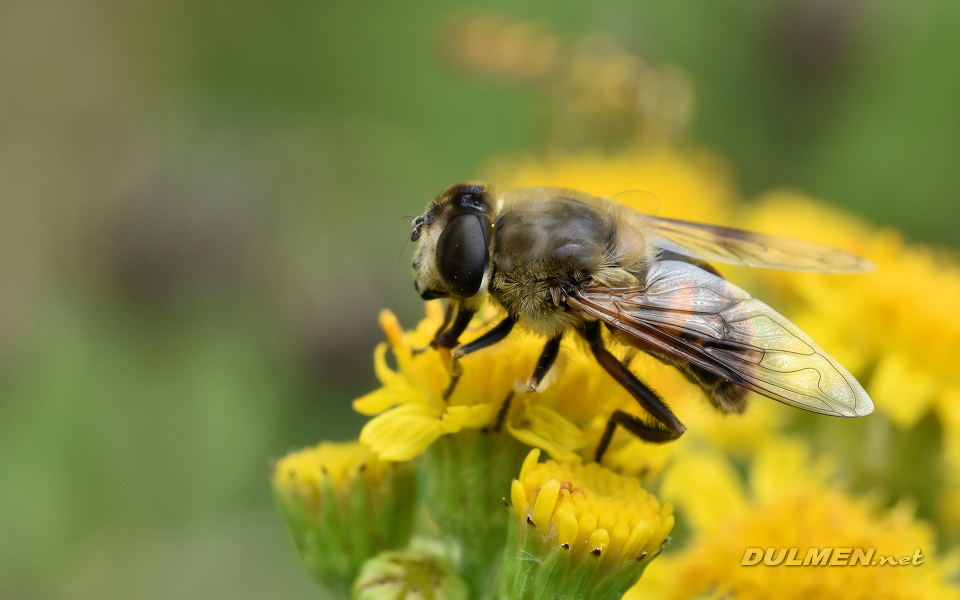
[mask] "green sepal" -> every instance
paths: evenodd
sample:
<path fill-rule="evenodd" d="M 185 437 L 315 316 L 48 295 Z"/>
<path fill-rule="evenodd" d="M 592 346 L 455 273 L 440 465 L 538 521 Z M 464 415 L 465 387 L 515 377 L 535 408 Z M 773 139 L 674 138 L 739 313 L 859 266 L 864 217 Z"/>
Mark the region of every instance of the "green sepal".
<path fill-rule="evenodd" d="M 533 589 L 532 600 L 552 600 L 563 596 L 567 588 L 567 572 L 569 568 L 571 551 L 561 547 L 555 547 L 537 569 L 533 582 Z"/>
<path fill-rule="evenodd" d="M 379 510 L 375 519 L 377 524 L 376 529 L 382 535 L 376 540 L 380 549 L 392 549 L 401 548 L 409 543 L 414 529 L 419 498 L 417 462 L 399 465 L 391 471 L 385 484 Z"/>
<path fill-rule="evenodd" d="M 518 518 L 509 519 L 508 532 L 503 554 L 498 592 L 500 598 L 505 598 L 514 587 L 520 575 L 520 571 L 523 564 L 521 557 L 522 550 L 519 529 L 525 525 L 520 525 Z"/>
<path fill-rule="evenodd" d="M 659 554 L 659 550 L 646 556 L 641 560 L 633 560 L 617 565 L 612 564 L 611 559 L 586 553 L 577 554 L 567 548 L 556 546 L 555 533 L 548 538 L 530 523 L 521 521 L 514 516 L 510 521 L 506 547 L 500 572 L 499 600 L 619 600 L 639 579 L 648 564 Z"/>
<path fill-rule="evenodd" d="M 539 563 L 539 555 L 543 537 L 534 525 L 527 523 L 520 524 L 522 543 L 518 546 L 522 549 L 515 559 L 514 567 L 517 575 L 513 578 L 513 586 L 508 590 L 507 594 L 517 594 L 515 598 L 526 600 L 531 596 L 533 589 L 532 580 Z"/>
<path fill-rule="evenodd" d="M 351 516 L 341 505 L 340 499 L 329 477 L 324 477 L 321 487 L 321 520 L 320 527 L 317 533 L 324 553 L 322 557 L 318 557 L 320 569 L 325 572 L 321 577 L 325 580 L 329 578 L 337 578 L 348 579 L 352 574 L 351 563 L 348 545 L 344 535 L 344 526 Z"/>
<path fill-rule="evenodd" d="M 617 566 L 608 574 L 600 580 L 596 582 L 590 596 L 599 600 L 619 600 L 629 589 L 635 585 L 640 578 L 648 563 L 646 559 L 642 561 L 634 560 L 626 562 Z"/>
<path fill-rule="evenodd" d="M 370 557 L 376 554 L 377 550 L 374 537 L 375 533 L 373 526 L 369 519 L 373 517 L 370 496 L 370 486 L 364 478 L 358 478 L 350 488 L 347 499 L 349 514 L 355 517 L 366 515 L 370 516 L 366 522 L 354 522 L 347 530 L 349 541 L 348 547 L 350 554 L 350 560 L 352 565 L 360 565 Z M 363 521 L 362 517 L 354 521 Z"/>

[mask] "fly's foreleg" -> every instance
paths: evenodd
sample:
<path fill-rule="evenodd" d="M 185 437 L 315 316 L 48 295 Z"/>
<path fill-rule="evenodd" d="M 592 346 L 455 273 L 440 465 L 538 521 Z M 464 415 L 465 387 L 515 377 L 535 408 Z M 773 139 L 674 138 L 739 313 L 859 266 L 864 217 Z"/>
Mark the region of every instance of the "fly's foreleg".
<path fill-rule="evenodd" d="M 433 344 L 449 326 L 452 321 L 455 307 L 455 303 L 447 303 L 444 312 L 444 316 L 441 324 L 435 332 L 430 344 L 426 347 L 414 348 L 412 350 L 412 355 L 417 355 L 425 351 L 430 347 L 434 347 Z"/>
<path fill-rule="evenodd" d="M 450 323 L 453 310 L 451 304 L 445 317 L 444 323 L 438 331 L 436 335 L 430 343 L 431 348 L 455 348 L 459 343 L 459 338 L 467 328 L 476 311 L 462 308 L 459 308 L 456 313 L 456 317 L 452 319 L 452 323 L 447 329 L 445 325 Z"/>
<path fill-rule="evenodd" d="M 469 354 L 488 347 L 501 341 L 509 334 L 516 322 L 516 318 L 508 316 L 491 329 L 476 339 L 457 347 L 453 352 L 451 364 L 451 383 L 442 395 L 445 400 L 449 398 L 462 374 L 461 358 Z M 451 329 L 456 326 L 455 322 Z"/>

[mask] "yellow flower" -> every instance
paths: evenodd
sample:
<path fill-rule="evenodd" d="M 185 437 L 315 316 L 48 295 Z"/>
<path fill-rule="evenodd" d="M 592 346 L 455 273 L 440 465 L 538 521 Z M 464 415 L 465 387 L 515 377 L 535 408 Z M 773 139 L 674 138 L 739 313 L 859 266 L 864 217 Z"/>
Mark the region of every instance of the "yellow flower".
<path fill-rule="evenodd" d="M 954 531 L 960 530 L 960 387 L 955 387 L 948 389 L 938 407 L 939 419 L 943 429 L 944 461 L 943 493 L 940 502 L 940 516 L 944 525 Z"/>
<path fill-rule="evenodd" d="M 534 449 L 529 454 L 511 488 L 511 503 L 516 518 L 511 521 L 512 531 L 502 569 L 500 597 L 520 597 L 519 591 L 535 585 L 540 597 L 555 597 L 560 589 L 573 597 L 603 598 L 608 596 L 618 598 L 634 583 L 650 560 L 659 553 L 674 525 L 673 509 L 669 504 L 663 505 L 643 489 L 636 478 L 621 476 L 593 462 L 549 460 L 538 464 L 540 450 Z"/>
<path fill-rule="evenodd" d="M 512 507 L 520 521 L 535 526 L 550 546 L 568 549 L 575 555 L 593 554 L 617 564 L 643 557 L 659 549 L 673 527 L 674 522 L 672 505 L 662 505 L 654 497 L 641 488 L 637 479 L 620 475 L 593 462 L 584 464 L 579 461 L 561 462 L 550 460 L 538 464 L 540 450 L 534 449 L 528 454 L 520 473 L 520 478 L 514 480 L 511 490 Z"/>
<path fill-rule="evenodd" d="M 954 308 L 960 305 L 960 261 L 949 251 L 906 242 L 893 230 L 876 230 L 850 215 L 796 192 L 781 191 L 769 194 L 756 205 L 744 211 L 746 223 L 753 228 L 779 234 L 803 237 L 856 252 L 877 264 L 876 272 L 851 276 L 809 275 L 757 272 L 758 278 L 790 308 L 785 313 L 862 380 L 877 409 L 901 430 L 909 429 L 933 409 L 943 431 L 943 470 L 940 508 L 943 525 L 960 531 L 960 415 L 960 316 Z"/>
<path fill-rule="evenodd" d="M 689 454 L 678 459 L 663 481 L 661 496 L 672 499 L 692 533 L 690 541 L 680 552 L 663 557 L 653 564 L 645 577 L 625 598 L 631 599 L 676 599 L 706 597 L 745 599 L 788 599 L 960 598 L 960 589 L 947 583 L 958 563 L 957 557 L 937 558 L 932 528 L 912 517 L 909 509 L 902 505 L 883 512 L 872 499 L 854 497 L 828 483 L 829 462 L 810 463 L 805 445 L 785 439 L 759 451 L 752 464 L 749 492 L 731 465 L 717 455 Z M 803 561 L 812 547 L 819 553 L 825 548 L 839 548 L 838 561 L 849 561 L 859 548 L 865 553 L 875 548 L 867 563 L 882 557 L 913 557 L 918 548 L 922 555 L 922 564 L 896 567 L 872 565 L 840 566 L 786 566 L 786 560 Z M 774 565 L 741 566 L 748 548 L 760 548 Z"/>
<path fill-rule="evenodd" d="M 443 393 L 450 381 L 448 351 L 420 350 L 426 348 L 443 319 L 439 303 L 431 302 L 426 304 L 427 316 L 414 331 L 403 332 L 392 313 L 383 311 L 380 320 L 397 364 L 396 371 L 386 365 L 387 344 L 380 344 L 375 351 L 375 371 L 383 387 L 356 400 L 353 408 L 363 414 L 376 415 L 362 430 L 360 440 L 385 460 L 404 461 L 417 457 L 439 437 L 466 429 L 481 429 L 496 426 L 499 412 L 518 381 L 524 381 L 532 373 L 543 344 L 539 338 L 519 333 L 512 335 L 508 341 L 465 359 L 463 375 L 449 399 L 443 400 Z M 584 442 L 577 427 L 546 404 L 525 397 L 512 403 L 505 424 L 512 434 L 525 443 L 538 444 L 557 456 L 575 456 L 574 451 Z M 494 320 L 495 311 L 487 311 L 487 319 L 477 319 L 460 340 L 466 342 L 480 335 Z"/>
<path fill-rule="evenodd" d="M 359 439 L 384 460 L 401 461 L 414 459 L 440 437 L 467 429 L 491 429 L 502 416 L 502 428 L 523 444 L 545 450 L 555 459 L 592 459 L 612 411 L 619 410 L 647 417 L 634 398 L 604 371 L 573 334 L 563 341 L 561 357 L 541 392 L 517 391 L 533 370 L 544 340 L 518 331 L 501 344 L 463 359 L 464 374 L 447 402 L 441 397 L 450 380 L 448 351 L 414 351 L 426 347 L 443 319 L 438 302 L 426 303 L 427 317 L 412 331 L 403 332 L 392 313 L 384 310 L 380 319 L 389 343 L 379 345 L 375 352 L 375 371 L 383 386 L 353 402 L 355 409 L 364 414 L 377 415 L 364 426 Z M 660 472 L 676 452 L 707 444 L 742 456 L 771 436 L 789 409 L 760 397 L 745 415 L 724 415 L 708 404 L 700 388 L 686 380 L 680 372 L 643 353 L 636 353 L 629 365 L 640 378 L 663 396 L 690 430 L 678 441 L 670 444 L 647 444 L 619 427 L 602 462 L 623 474 L 654 476 Z M 465 342 L 479 335 L 498 318 L 492 308 L 462 336 Z M 388 346 L 397 361 L 395 371 L 386 364 Z M 512 396 L 506 414 L 500 414 L 508 395 Z M 616 353 L 628 350 L 610 343 Z"/>

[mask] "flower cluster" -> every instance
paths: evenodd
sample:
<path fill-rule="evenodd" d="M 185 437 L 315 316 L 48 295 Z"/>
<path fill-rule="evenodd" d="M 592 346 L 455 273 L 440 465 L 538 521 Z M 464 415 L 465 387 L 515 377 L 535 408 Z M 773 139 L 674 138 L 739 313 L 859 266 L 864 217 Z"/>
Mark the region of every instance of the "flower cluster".
<path fill-rule="evenodd" d="M 915 520 L 906 504 L 884 511 L 875 498 L 853 496 L 829 481 L 830 463 L 811 463 L 806 445 L 796 440 L 782 439 L 759 450 L 751 463 L 749 492 L 735 470 L 721 455 L 693 454 L 679 459 L 663 482 L 661 493 L 674 501 L 685 517 L 692 539 L 678 552 L 654 563 L 642 581 L 625 597 L 631 600 L 659 600 L 705 597 L 769 598 L 776 589 L 776 598 L 818 598 L 831 599 L 905 598 L 960 599 L 960 591 L 948 581 L 960 563 L 960 555 L 937 556 L 931 527 Z M 761 548 L 765 563 L 754 566 L 743 565 L 746 548 Z M 912 556 L 909 567 L 878 566 L 880 556 L 900 559 L 902 555 Z M 806 559 L 811 547 L 823 558 L 817 563 Z M 855 550 L 867 556 L 858 560 L 849 559 Z M 839 550 L 832 565 L 827 560 Z"/>
<path fill-rule="evenodd" d="M 429 346 L 444 318 L 440 303 L 427 302 L 425 319 L 406 332 L 389 310 L 379 316 L 387 340 L 374 350 L 374 368 L 381 387 L 354 401 L 355 410 L 370 417 L 355 444 L 323 444 L 280 460 L 271 471 L 277 499 L 305 565 L 342 597 L 464 599 L 593 598 L 597 599 L 774 598 L 960 598 L 954 578 L 960 556 L 937 551 L 934 528 L 960 533 L 960 317 L 951 311 L 960 303 L 960 262 L 949 252 L 912 243 L 796 191 L 774 191 L 751 203 L 742 202 L 725 159 L 683 138 L 684 76 L 610 44 L 571 42 L 536 24 L 483 14 L 450 22 L 440 43 L 448 61 L 465 72 L 515 81 L 548 92 L 560 106 L 556 131 L 586 131 L 591 148 L 561 151 L 571 140 L 555 141 L 549 153 L 493 159 L 486 170 L 495 187 L 552 186 L 577 189 L 660 216 L 728 225 L 816 241 L 862 255 L 877 265 L 877 272 L 846 276 L 788 273 L 721 267 L 721 273 L 786 315 L 866 384 L 878 413 L 860 421 L 817 418 L 757 396 L 743 415 L 721 415 L 705 401 L 703 392 L 674 369 L 643 353 L 611 343 L 611 351 L 666 400 L 689 431 L 672 444 L 650 444 L 617 429 L 600 464 L 591 460 L 614 410 L 647 417 L 635 400 L 609 377 L 575 336 L 566 336 L 556 365 L 536 393 L 525 387 L 545 341 L 519 330 L 504 342 L 464 358 L 462 375 L 451 394 L 451 352 Z M 924 555 L 908 567 L 797 565 L 790 554 L 811 549 L 870 549 L 882 556 Z M 459 339 L 467 343 L 489 330 L 501 315 L 487 305 Z M 919 456 L 902 452 L 910 435 L 928 438 L 934 452 Z M 934 523 L 916 517 L 902 497 L 916 497 L 924 517 L 940 512 Z M 624 140 L 603 129 L 606 122 L 631 124 Z M 748 549 L 763 548 L 762 564 L 749 567 L 743 556 Z M 945 467 L 939 479 L 916 467 L 939 460 Z M 817 462 L 800 436 L 818 443 Z M 645 88 L 664 93 L 651 99 L 635 96 Z M 906 474 L 922 482 L 909 488 Z"/>
<path fill-rule="evenodd" d="M 427 303 L 427 316 L 413 332 L 403 332 L 392 312 L 384 311 L 379 318 L 397 365 L 396 371 L 390 368 L 386 361 L 387 344 L 378 345 L 375 354 L 375 371 L 383 387 L 354 401 L 354 408 L 362 414 L 377 415 L 364 426 L 360 439 L 383 458 L 389 460 L 410 460 L 420 455 L 439 437 L 466 429 L 487 429 L 504 427 L 520 441 L 546 448 L 554 456 L 570 458 L 585 444 L 580 428 L 554 409 L 558 405 L 573 406 L 572 399 L 553 395 L 547 398 L 532 394 L 514 394 L 515 382 L 525 379 L 532 372 L 543 343 L 534 336 L 519 334 L 508 343 L 471 357 L 457 386 L 449 398 L 443 399 L 443 393 L 450 381 L 450 353 L 441 351 L 424 351 L 442 321 L 442 310 L 438 303 Z M 482 334 L 494 320 L 489 312 L 488 319 L 477 319 L 461 339 L 466 342 Z"/>
<path fill-rule="evenodd" d="M 471 597 L 496 588 L 504 599 L 588 591 L 595 597 L 620 598 L 659 553 L 675 521 L 671 510 L 642 489 L 637 475 L 660 485 L 661 494 L 679 507 L 687 540 L 677 552 L 655 562 L 630 597 L 690 598 L 710 594 L 749 598 L 766 598 L 780 572 L 739 566 L 745 548 L 857 547 L 895 554 L 924 548 L 924 568 L 894 571 L 799 569 L 790 571 L 796 596 L 851 597 L 842 590 L 872 590 L 881 579 L 889 598 L 911 597 L 910 590 L 921 589 L 932 598 L 954 598 L 957 590 L 946 582 L 955 563 L 951 557 L 938 558 L 930 528 L 901 508 L 885 511 L 875 498 L 856 496 L 826 482 L 825 470 L 808 464 L 803 445 L 780 435 L 794 413 L 767 400 L 757 400 L 744 416 L 723 416 L 706 405 L 702 392 L 673 369 L 648 356 L 614 347 L 634 372 L 666 398 L 691 430 L 673 445 L 650 445 L 619 430 L 604 457 L 604 467 L 589 461 L 613 410 L 643 414 L 632 398 L 606 375 L 577 340 L 565 339 L 559 363 L 539 392 L 529 393 L 523 384 L 542 349 L 542 340 L 519 331 L 504 343 L 466 358 L 460 384 L 444 399 L 451 376 L 449 351 L 427 349 L 443 318 L 441 305 L 430 302 L 425 320 L 406 332 L 389 311 L 379 318 L 388 341 L 375 349 L 375 370 L 382 387 L 354 401 L 356 410 L 371 416 L 358 443 L 337 449 L 327 445 L 283 459 L 274 469 L 275 484 L 306 564 L 324 580 L 337 579 L 342 590 L 374 549 L 400 548 L 365 566 L 354 590 L 374 599 L 378 590 L 405 589 L 424 572 L 441 573 L 434 580 L 441 597 Z M 890 272 L 843 277 L 731 271 L 730 275 L 759 288 L 868 383 L 882 413 L 902 429 L 909 429 L 933 405 L 941 419 L 948 466 L 960 464 L 960 415 L 949 360 L 923 349 L 924 334 L 909 323 L 912 313 L 897 300 L 914 291 L 897 290 L 897 277 L 949 297 L 955 284 L 949 269 L 928 250 L 904 246 L 899 238 L 794 194 L 775 193 L 749 209 L 732 204 L 722 174 L 688 153 L 638 152 L 622 160 L 654 165 L 664 178 L 659 195 L 689 196 L 693 214 L 749 215 L 749 227 L 786 234 L 799 233 L 776 225 L 784 220 L 798 229 L 819 220 L 827 224 L 810 237 L 863 254 Z M 360 480 L 371 490 L 379 489 L 400 464 L 414 469 L 423 454 L 425 521 L 416 529 L 445 541 L 428 554 L 403 548 L 403 541 L 342 547 L 353 559 L 331 569 L 318 541 L 338 530 L 331 519 L 316 528 L 326 498 L 349 498 Z M 548 184 L 594 188 L 562 160 L 522 164 L 514 177 L 521 182 L 528 168 Z M 469 327 L 462 340 L 473 340 L 498 320 L 490 306 Z M 730 461 L 752 461 L 752 495 L 745 490 Z M 628 165 L 597 161 L 594 177 L 605 178 Z M 944 508 L 960 493 L 949 473 L 941 496 Z M 933 335 L 937 347 L 949 349 L 953 341 L 950 326 Z M 539 450 L 532 451 L 520 467 L 520 458 L 530 447 L 546 451 L 554 460 L 538 463 Z M 496 506 L 500 497 L 511 498 L 512 519 Z M 303 535 L 303 515 L 314 515 L 313 534 Z M 894 334 L 899 346 L 879 334 L 881 320 Z M 337 519 L 354 519 L 364 512 L 342 509 Z M 694 203 L 711 189 L 715 202 Z M 670 173 L 684 183 L 669 187 Z M 510 469 L 520 469 L 509 487 Z M 916 366 L 928 355 L 931 364 Z"/>
<path fill-rule="evenodd" d="M 798 192 L 782 191 L 766 195 L 754 206 L 742 210 L 747 225 L 767 232 L 805 237 L 858 253 L 875 262 L 876 272 L 853 276 L 793 275 L 771 272 L 758 274 L 759 283 L 791 307 L 791 318 L 817 339 L 863 381 L 878 410 L 901 432 L 908 433 L 929 413 L 936 415 L 942 431 L 943 490 L 940 504 L 942 524 L 954 531 L 960 531 L 960 404 L 960 373 L 956 358 L 960 353 L 960 317 L 954 308 L 960 305 L 960 257 L 952 251 L 905 242 L 895 230 L 874 228 L 847 213 L 826 206 Z"/>
<path fill-rule="evenodd" d="M 840 210 L 831 209 L 797 192 L 782 192 L 766 195 L 757 206 L 743 212 L 749 216 L 748 224 L 757 229 L 785 235 L 801 236 L 859 253 L 876 264 L 876 272 L 846 277 L 808 275 L 787 277 L 778 273 L 763 273 L 763 283 L 793 303 L 797 321 L 827 343 L 854 373 L 868 377 L 867 388 L 877 407 L 899 427 L 909 429 L 932 408 L 948 411 L 960 389 L 960 374 L 956 367 L 956 357 L 960 352 L 960 317 L 954 309 L 960 304 L 960 259 L 951 252 L 906 242 L 894 230 L 876 230 Z"/>

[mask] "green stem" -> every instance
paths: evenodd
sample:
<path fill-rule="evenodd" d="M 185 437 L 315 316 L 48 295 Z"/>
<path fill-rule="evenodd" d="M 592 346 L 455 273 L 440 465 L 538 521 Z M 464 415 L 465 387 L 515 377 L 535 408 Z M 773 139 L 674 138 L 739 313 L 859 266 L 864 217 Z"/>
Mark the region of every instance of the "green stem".
<path fill-rule="evenodd" d="M 496 587 L 497 573 L 507 535 L 508 511 L 502 499 L 509 497 L 510 483 L 517 474 L 528 449 L 507 434 L 470 430 L 466 430 L 456 434 L 442 437 L 432 444 L 426 455 L 424 467 L 421 471 L 425 505 L 430 517 L 445 534 L 451 537 L 458 549 L 457 571 L 470 587 L 474 598 L 483 598 Z"/>

